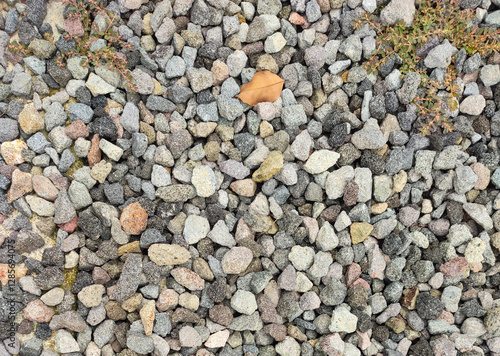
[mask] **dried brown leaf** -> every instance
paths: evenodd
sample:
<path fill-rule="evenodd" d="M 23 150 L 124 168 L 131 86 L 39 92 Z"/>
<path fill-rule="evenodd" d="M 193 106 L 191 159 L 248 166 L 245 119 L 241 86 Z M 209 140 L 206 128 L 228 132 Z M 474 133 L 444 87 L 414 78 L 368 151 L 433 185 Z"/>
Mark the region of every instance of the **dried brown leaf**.
<path fill-rule="evenodd" d="M 260 71 L 255 74 L 249 83 L 242 85 L 240 92 L 236 97 L 249 105 L 254 106 L 261 102 L 273 102 L 279 98 L 283 88 L 284 80 L 277 75 L 272 73 L 269 71 Z"/>

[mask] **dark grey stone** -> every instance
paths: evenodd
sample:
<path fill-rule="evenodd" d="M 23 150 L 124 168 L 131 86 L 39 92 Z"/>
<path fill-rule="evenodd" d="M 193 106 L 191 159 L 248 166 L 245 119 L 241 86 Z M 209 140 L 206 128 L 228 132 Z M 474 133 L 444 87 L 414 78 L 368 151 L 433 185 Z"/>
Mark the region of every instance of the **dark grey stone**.
<path fill-rule="evenodd" d="M 147 249 L 148 248 L 153 244 L 158 243 L 166 243 L 166 238 L 159 230 L 152 228 L 148 228 L 141 234 L 140 243 L 141 248 Z"/>
<path fill-rule="evenodd" d="M 65 276 L 63 272 L 58 268 L 54 266 L 49 266 L 44 269 L 41 273 L 34 277 L 34 280 L 40 289 L 45 290 L 49 290 L 62 284 L 65 280 Z"/>
<path fill-rule="evenodd" d="M 444 306 L 440 299 L 431 295 L 428 293 L 421 293 L 417 296 L 416 303 L 416 309 L 419 316 L 424 319 L 437 319 L 441 314 L 444 308 Z"/>
<path fill-rule="evenodd" d="M 171 102 L 171 101 L 160 96 L 150 95 L 147 100 L 146 105 L 146 107 L 150 110 L 164 112 L 170 112 L 174 111 L 175 107 L 175 104 Z"/>
<path fill-rule="evenodd" d="M 4 31 L 10 35 L 11 35 L 17 30 L 18 20 L 19 15 L 16 9 L 11 9 L 5 16 L 5 20 Z"/>
<path fill-rule="evenodd" d="M 112 298 L 120 302 L 122 302 L 129 298 L 133 296 L 137 289 L 141 280 L 140 275 L 142 271 L 142 256 L 139 254 L 132 253 L 134 254 L 129 254 L 125 263 L 119 279 L 112 293 Z"/>
<path fill-rule="evenodd" d="M 414 150 L 405 148 L 395 148 L 389 152 L 386 162 L 386 171 L 389 175 L 393 175 L 397 173 L 402 170 L 410 170 L 413 164 L 413 160 Z"/>
<path fill-rule="evenodd" d="M 7 141 L 11 141 L 17 138 L 19 134 L 18 124 L 16 120 L 11 119 L 7 118 L 0 118 L 0 143 L 6 142 Z"/>
<path fill-rule="evenodd" d="M 25 18 L 33 24 L 39 27 L 42 25 L 44 19 L 47 14 L 47 0 L 26 0 L 26 6 L 27 6 Z"/>

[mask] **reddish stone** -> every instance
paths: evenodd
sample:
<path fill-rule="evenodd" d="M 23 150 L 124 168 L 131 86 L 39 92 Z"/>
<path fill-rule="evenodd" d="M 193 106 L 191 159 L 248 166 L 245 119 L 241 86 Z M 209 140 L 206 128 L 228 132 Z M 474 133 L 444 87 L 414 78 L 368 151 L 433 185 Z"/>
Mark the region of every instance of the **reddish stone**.
<path fill-rule="evenodd" d="M 249 239 L 254 240 L 255 236 L 255 232 L 250 228 L 243 218 L 240 218 L 238 222 L 235 235 L 235 239 L 237 242 L 241 241 L 245 239 Z"/>
<path fill-rule="evenodd" d="M 18 139 L 19 140 L 9 141 L 5 142 L 0 145 L 0 154 L 8 165 L 14 166 L 23 163 L 25 161 L 22 155 L 22 151 L 28 148 L 27 144 L 23 141 Z"/>
<path fill-rule="evenodd" d="M 500 337 L 497 336 L 497 337 L 492 338 L 487 340 L 487 344 L 491 352 L 493 352 L 500 353 Z"/>
<path fill-rule="evenodd" d="M 440 236 L 444 236 L 448 234 L 449 230 L 450 224 L 449 220 L 442 218 L 440 219 L 434 220 L 429 223 L 429 228 L 435 235 Z"/>
<path fill-rule="evenodd" d="M 317 220 L 311 217 L 302 216 L 302 220 L 303 218 L 303 223 L 307 230 L 309 238 L 309 242 L 313 244 L 316 240 L 317 236 L 319 232 L 319 228 Z"/>
<path fill-rule="evenodd" d="M 352 285 L 360 276 L 362 271 L 360 265 L 356 263 L 352 263 L 347 269 L 346 276 L 346 282 L 348 287 Z"/>
<path fill-rule="evenodd" d="M 461 300 L 463 301 L 467 301 L 472 299 L 476 299 L 478 296 L 478 292 L 477 290 L 473 288 L 469 288 L 468 290 L 462 292 Z"/>
<path fill-rule="evenodd" d="M 500 64 L 500 53 L 497 52 L 493 52 L 491 56 L 488 57 L 488 64 L 494 64 L 492 65 Z"/>
<path fill-rule="evenodd" d="M 257 303 L 259 311 L 261 314 L 261 318 L 264 323 L 279 323 L 277 324 L 283 323 L 282 317 L 278 314 L 274 305 L 269 297 L 264 294 L 260 294 L 257 298 Z"/>
<path fill-rule="evenodd" d="M 408 227 L 416 223 L 420 215 L 420 211 L 410 206 L 407 206 L 400 209 L 398 216 L 400 222 L 407 227 Z"/>
<path fill-rule="evenodd" d="M 100 162 L 101 158 L 101 151 L 99 148 L 99 144 L 100 140 L 98 135 L 96 133 L 92 138 L 91 142 L 91 146 L 88 154 L 87 156 L 90 169 L 91 168 L 96 164 Z"/>
<path fill-rule="evenodd" d="M 470 264 L 470 267 L 471 271 L 475 272 L 475 273 L 479 272 L 482 268 L 483 266 L 481 262 L 476 262 L 478 263 L 474 263 Z"/>
<path fill-rule="evenodd" d="M 472 82 L 476 82 L 478 77 L 479 71 L 475 71 L 474 73 L 463 74 L 463 78 L 462 79 L 465 85 L 470 83 Z"/>
<path fill-rule="evenodd" d="M 369 283 L 365 280 L 361 278 L 359 278 L 353 282 L 351 286 L 352 287 L 361 287 L 367 290 L 370 290 L 371 287 L 370 287 Z"/>
<path fill-rule="evenodd" d="M 20 64 L 25 56 L 21 53 L 23 52 L 13 52 L 8 49 L 6 49 L 5 52 L 5 59 L 7 62 L 11 62 L 13 65 Z"/>
<path fill-rule="evenodd" d="M 341 206 L 339 205 L 332 205 L 326 209 L 321 213 L 321 217 L 327 221 L 331 222 L 335 222 L 337 218 L 341 211 Z"/>
<path fill-rule="evenodd" d="M 455 347 L 454 342 L 450 340 L 443 337 L 440 338 L 436 339 L 435 339 L 430 342 L 430 345 L 433 349 L 433 355 L 436 356 L 448 356 L 455 355 Z"/>
<path fill-rule="evenodd" d="M 371 345 L 370 334 L 371 336 L 371 330 L 368 332 L 362 333 L 359 331 L 355 332 L 358 334 L 358 341 L 357 345 L 360 349 L 364 351 L 365 350 Z"/>
<path fill-rule="evenodd" d="M 7 203 L 11 203 L 16 200 L 33 190 L 32 181 L 32 175 L 29 173 L 25 173 L 18 169 L 13 172 L 12 178 L 12 182 L 9 190 L 7 194 Z"/>
<path fill-rule="evenodd" d="M 296 12 L 291 12 L 289 18 L 289 22 L 295 25 L 301 25 L 305 24 L 306 21 L 305 18 Z"/>
<path fill-rule="evenodd" d="M 229 76 L 229 71 L 228 67 L 224 62 L 220 60 L 216 60 L 213 64 L 211 70 L 213 74 L 214 78 L 214 81 L 215 85 L 219 85 L 226 80 Z"/>
<path fill-rule="evenodd" d="M 83 122 L 82 120 L 77 120 L 68 125 L 65 129 L 65 134 L 73 140 L 75 140 L 80 137 L 84 138 L 89 136 L 89 132 L 87 127 Z"/>
<path fill-rule="evenodd" d="M 179 299 L 179 295 L 175 290 L 171 289 L 164 289 L 160 294 L 157 300 L 156 305 L 158 311 L 162 312 L 170 309 L 174 309 L 178 304 Z"/>
<path fill-rule="evenodd" d="M 69 179 L 61 174 L 61 173 L 57 171 L 53 171 L 45 175 L 49 178 L 58 190 L 68 190 L 70 185 Z"/>
<path fill-rule="evenodd" d="M 468 272 L 469 268 L 469 265 L 465 257 L 457 257 L 441 265 L 440 270 L 443 274 L 447 275 L 454 278 L 457 277 L 464 275 Z"/>
<path fill-rule="evenodd" d="M 287 334 L 287 329 L 284 325 L 278 324 L 269 324 L 264 327 L 264 331 L 270 335 L 275 341 L 279 342 L 284 340 Z"/>
<path fill-rule="evenodd" d="M 343 198 L 344 202 L 347 206 L 351 206 L 356 205 L 358 193 L 359 193 L 359 186 L 352 180 L 350 180 L 346 182 L 345 190 Z"/>
<path fill-rule="evenodd" d="M 72 220 L 68 222 L 63 224 L 59 224 L 58 227 L 62 230 L 69 233 L 73 233 L 75 230 L 77 226 L 78 217 L 76 214 Z"/>
<path fill-rule="evenodd" d="M 67 18 L 64 22 L 64 28 L 68 34 L 80 37 L 84 35 L 85 33 L 82 22 L 79 19 L 75 18 Z"/>
<path fill-rule="evenodd" d="M 330 1 L 326 0 L 317 0 L 317 2 L 320 8 L 321 13 L 327 13 L 329 12 L 331 8 Z"/>
<path fill-rule="evenodd" d="M 136 202 L 129 205 L 123 209 L 120 219 L 121 224 L 122 228 L 127 234 L 132 235 L 138 235 L 142 233 L 146 229 L 147 225 L 148 214 L 145 209 L 141 206 L 139 202 Z"/>
<path fill-rule="evenodd" d="M 20 334 L 26 335 L 31 333 L 33 330 L 34 324 L 32 321 L 25 319 L 23 320 L 22 320 L 18 327 L 17 332 Z"/>
<path fill-rule="evenodd" d="M 110 279 L 110 277 L 108 273 L 102 268 L 97 266 L 97 267 L 94 268 L 92 272 L 92 278 L 95 284 L 106 284 Z"/>
<path fill-rule="evenodd" d="M 301 26 L 302 29 L 306 29 L 310 28 L 311 24 L 305 17 L 304 20 L 305 18 L 305 23 L 302 25 Z M 318 33 L 318 37 L 320 35 L 322 35 Z"/>
<path fill-rule="evenodd" d="M 205 282 L 199 275 L 185 267 L 177 267 L 170 272 L 174 278 L 176 282 L 177 282 L 186 288 L 192 291 L 197 290 L 203 290 L 205 286 Z"/>
<path fill-rule="evenodd" d="M 44 322 L 49 322 L 52 318 L 55 312 L 51 308 L 44 304 L 41 300 L 37 299 L 32 301 L 28 303 L 24 310 L 24 318 L 33 321 L 41 323 Z"/>
<path fill-rule="evenodd" d="M 443 310 L 442 314 L 437 318 L 440 319 L 445 320 L 448 324 L 453 325 L 454 323 L 454 317 L 452 313 L 448 311 L 444 310 Z"/>
<path fill-rule="evenodd" d="M 344 342 L 338 333 L 332 333 L 321 338 L 318 346 L 317 344 L 315 348 L 321 351 L 330 356 L 344 356 L 344 350 L 345 344 Z"/>
<path fill-rule="evenodd" d="M 481 190 L 482 190 L 486 189 L 489 184 L 490 180 L 491 173 L 490 170 L 481 163 L 480 162 L 476 162 L 470 166 L 471 168 L 478 177 L 478 179 L 474 185 L 474 189 Z"/>
<path fill-rule="evenodd" d="M 6 165 L 2 165 L 4 166 L 0 166 L 0 174 L 4 176 L 10 180 L 12 180 L 12 175 L 15 170 L 19 168 L 16 166 Z"/>
<path fill-rule="evenodd" d="M 387 263 L 384 256 L 382 252 L 376 243 L 368 252 L 368 261 L 369 263 L 368 268 L 368 272 L 371 278 L 376 278 L 382 276 L 385 269 Z"/>
<path fill-rule="evenodd" d="M 249 240 L 241 240 L 239 243 L 241 246 L 232 247 L 229 251 L 225 253 L 222 259 L 222 268 L 225 274 L 239 274 L 245 272 L 248 267 L 248 272 L 252 272 L 252 269 L 256 268 L 259 264 L 259 262 L 252 263 L 254 255 L 260 246 L 256 242 Z"/>
<path fill-rule="evenodd" d="M 479 92 L 483 97 L 489 99 L 493 98 L 493 92 L 491 88 L 491 87 L 480 86 L 479 89 L 480 89 Z"/>
<path fill-rule="evenodd" d="M 51 201 L 55 201 L 59 192 L 55 186 L 50 179 L 41 175 L 35 175 L 32 179 L 33 188 L 37 195 L 42 198 Z"/>
<path fill-rule="evenodd" d="M 230 308 L 229 307 L 222 304 L 218 304 L 220 305 L 216 305 L 212 308 L 210 308 L 209 313 L 209 318 L 214 322 L 221 325 L 225 326 L 229 326 L 233 319 L 233 316 Z"/>
<path fill-rule="evenodd" d="M 262 52 L 264 49 L 264 44 L 262 41 L 258 41 L 250 44 L 245 45 L 242 49 L 243 52 L 248 56 Z"/>
<path fill-rule="evenodd" d="M 2 214 L 0 214 L 0 226 L 7 218 L 8 217 Z"/>
<path fill-rule="evenodd" d="M 283 270 L 283 271 L 280 275 L 277 280 L 278 287 L 285 290 L 290 291 L 291 291 L 295 290 L 296 282 L 296 271 L 294 267 L 290 264 Z"/>

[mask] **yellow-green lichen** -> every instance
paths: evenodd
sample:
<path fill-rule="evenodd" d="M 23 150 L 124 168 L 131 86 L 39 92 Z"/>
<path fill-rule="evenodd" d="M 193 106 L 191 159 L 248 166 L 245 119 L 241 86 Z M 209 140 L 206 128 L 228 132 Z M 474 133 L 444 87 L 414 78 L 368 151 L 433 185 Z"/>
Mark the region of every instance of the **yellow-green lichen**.
<path fill-rule="evenodd" d="M 65 269 L 64 273 L 65 277 L 65 280 L 61 286 L 64 290 L 66 290 L 70 291 L 74 282 L 75 281 L 78 270 L 78 266 L 76 266 L 70 269 Z"/>

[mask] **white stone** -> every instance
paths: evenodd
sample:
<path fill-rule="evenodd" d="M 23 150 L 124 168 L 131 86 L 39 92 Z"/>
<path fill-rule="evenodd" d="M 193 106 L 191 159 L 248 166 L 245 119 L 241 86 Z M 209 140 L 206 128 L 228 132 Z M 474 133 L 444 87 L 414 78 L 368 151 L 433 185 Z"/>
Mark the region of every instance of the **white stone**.
<path fill-rule="evenodd" d="M 485 205 L 473 203 L 467 203 L 462 206 L 466 213 L 475 221 L 486 230 L 491 230 L 493 227 L 493 221 L 489 214 Z"/>
<path fill-rule="evenodd" d="M 377 4 L 376 5 L 376 0 L 363 0 L 362 2 L 362 6 L 364 10 L 370 13 L 372 13 L 376 10 Z"/>
<path fill-rule="evenodd" d="M 322 149 L 324 150 L 315 151 L 309 158 L 304 166 L 304 170 L 311 174 L 316 174 L 321 173 L 327 170 L 334 165 L 340 157 L 339 153 L 330 150 Z"/>
<path fill-rule="evenodd" d="M 233 236 L 230 232 L 224 220 L 219 220 L 214 226 L 212 230 L 208 233 L 208 237 L 214 242 L 222 246 L 228 247 L 232 247 L 236 245 L 236 242 Z"/>
<path fill-rule="evenodd" d="M 64 353 L 81 352 L 80 348 L 77 342 L 71 334 L 67 330 L 61 329 L 57 331 L 55 338 L 55 348 L 59 353 L 66 354 Z"/>
<path fill-rule="evenodd" d="M 292 263 L 295 268 L 300 271 L 304 271 L 308 269 L 312 265 L 314 258 L 314 250 L 310 247 L 304 247 L 296 245 L 297 246 L 293 246 L 288 256 L 289 259 Z"/>
<path fill-rule="evenodd" d="M 241 290 L 237 290 L 231 299 L 231 307 L 238 312 L 246 315 L 250 315 L 257 310 L 257 305 L 255 297 L 253 293 L 247 291 Z"/>
<path fill-rule="evenodd" d="M 99 95 L 103 95 L 115 92 L 116 88 L 106 82 L 105 80 L 91 72 L 86 83 L 87 88 L 89 89 L 94 97 Z"/>
<path fill-rule="evenodd" d="M 277 32 L 267 38 L 264 44 L 264 48 L 265 52 L 270 54 L 277 53 L 285 46 L 287 42 L 286 40 L 280 32 Z"/>
<path fill-rule="evenodd" d="M 162 187 L 167 186 L 171 184 L 171 179 L 170 174 L 163 166 L 155 164 L 152 169 L 151 178 L 151 183 L 156 187 Z"/>
<path fill-rule="evenodd" d="M 214 173 L 212 169 L 208 166 L 204 165 L 199 165 L 201 166 L 196 166 L 193 170 L 191 181 L 196 189 L 198 196 L 203 197 L 209 197 L 215 193 L 216 189 L 216 178 Z"/>
<path fill-rule="evenodd" d="M 105 291 L 104 285 L 99 284 L 95 284 L 88 286 L 84 287 L 78 294 L 78 298 L 85 306 L 89 308 L 98 306 L 102 300 L 102 295 Z"/>
<path fill-rule="evenodd" d="M 300 356 L 301 352 L 301 348 L 299 343 L 293 338 L 289 336 L 286 336 L 285 339 L 277 344 L 275 349 L 277 354 L 281 356 Z"/>
<path fill-rule="evenodd" d="M 61 303 L 63 299 L 64 295 L 64 290 L 61 288 L 57 287 L 50 290 L 39 298 L 47 305 L 50 306 L 55 306 Z"/>
<path fill-rule="evenodd" d="M 465 98 L 460 104 L 460 112 L 475 116 L 481 114 L 484 109 L 486 105 L 486 101 L 484 97 L 482 95 L 478 94 L 476 95 L 472 95 Z"/>
<path fill-rule="evenodd" d="M 462 291 L 459 287 L 455 286 L 448 286 L 446 287 L 445 287 L 441 296 L 441 300 L 443 303 L 447 311 L 452 312 L 450 313 L 455 313 L 458 309 L 459 304 L 462 293 Z"/>
<path fill-rule="evenodd" d="M 341 332 L 352 333 L 356 331 L 356 327 L 358 319 L 354 314 L 350 313 L 346 307 L 342 305 L 338 307 L 333 311 L 331 321 L 329 327 L 330 332 Z"/>
<path fill-rule="evenodd" d="M 299 135 L 297 135 L 294 141 L 290 147 L 290 152 L 298 159 L 302 161 L 306 161 L 309 157 L 310 149 L 314 146 L 314 142 L 307 130 L 303 130 Z"/>
<path fill-rule="evenodd" d="M 342 197 L 344 193 L 345 187 L 347 181 L 354 178 L 354 168 L 351 166 L 344 166 L 339 169 L 333 171 L 328 174 L 325 184 L 325 189 L 327 194 L 330 199 L 337 199 Z"/>
<path fill-rule="evenodd" d="M 352 222 L 350 218 L 346 212 L 345 211 L 341 211 L 334 224 L 334 226 L 337 231 L 341 231 L 345 229 L 350 226 Z"/>
<path fill-rule="evenodd" d="M 325 221 L 319 231 L 316 240 L 316 245 L 323 251 L 330 251 L 336 248 L 339 244 L 339 239 L 335 233 L 333 228 L 329 222 Z"/>
<path fill-rule="evenodd" d="M 371 169 L 362 167 L 357 167 L 354 172 L 354 182 L 358 185 L 359 189 L 357 198 L 357 202 L 366 202 L 372 199 L 372 193 L 373 181 Z"/>
<path fill-rule="evenodd" d="M 414 244 L 418 247 L 423 248 L 427 248 L 429 245 L 429 241 L 426 235 L 425 235 L 419 231 L 413 231 L 410 235 Z"/>
<path fill-rule="evenodd" d="M 202 341 L 201 337 L 197 331 L 196 330 L 196 329 L 190 326 L 184 326 L 180 329 L 179 334 L 179 340 L 182 347 L 197 347 L 202 345 Z"/>
<path fill-rule="evenodd" d="M 486 242 L 477 237 L 471 240 L 468 244 L 465 251 L 464 255 L 467 261 L 471 266 L 478 265 L 483 262 L 484 259 L 483 254 L 486 249 Z"/>
<path fill-rule="evenodd" d="M 208 220 L 203 217 L 195 215 L 189 215 L 186 219 L 184 228 L 183 232 L 184 238 L 188 244 L 196 244 L 202 239 L 206 237 L 210 230 L 210 226 Z"/>
<path fill-rule="evenodd" d="M 55 211 L 55 207 L 53 203 L 39 197 L 33 195 L 29 195 L 25 197 L 25 198 L 32 211 L 36 213 L 38 215 L 43 217 L 47 217 L 54 216 Z"/>

